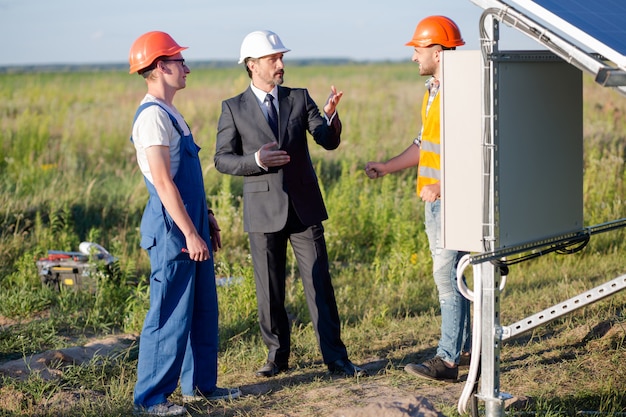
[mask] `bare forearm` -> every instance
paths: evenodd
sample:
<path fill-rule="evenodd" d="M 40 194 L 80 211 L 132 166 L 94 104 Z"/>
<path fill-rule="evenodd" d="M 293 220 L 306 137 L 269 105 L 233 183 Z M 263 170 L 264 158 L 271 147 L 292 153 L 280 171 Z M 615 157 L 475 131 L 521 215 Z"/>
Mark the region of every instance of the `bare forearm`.
<path fill-rule="evenodd" d="M 208 259 L 208 248 L 205 242 L 200 236 L 187 212 L 179 191 L 170 174 L 170 165 L 169 148 L 164 146 L 153 146 L 146 149 L 146 152 L 154 186 L 163 205 L 173 220 L 185 237 L 186 248 L 180 248 L 187 250 L 191 259 L 199 261 Z"/>
<path fill-rule="evenodd" d="M 400 154 L 388 160 L 385 164 L 389 173 L 399 171 L 410 167 L 417 166 L 419 162 L 420 148 L 412 144 L 404 151 Z"/>
<path fill-rule="evenodd" d="M 373 179 L 381 177 L 387 174 L 396 172 L 410 167 L 417 166 L 419 162 L 420 150 L 417 145 L 411 144 L 407 149 L 400 154 L 392 158 L 385 162 L 368 162 L 365 168 L 366 174 Z"/>

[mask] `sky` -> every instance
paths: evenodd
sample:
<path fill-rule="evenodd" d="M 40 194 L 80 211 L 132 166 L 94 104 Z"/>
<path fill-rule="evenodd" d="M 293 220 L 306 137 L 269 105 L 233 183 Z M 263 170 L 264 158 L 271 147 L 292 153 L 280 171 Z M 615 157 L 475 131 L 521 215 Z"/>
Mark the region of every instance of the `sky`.
<path fill-rule="evenodd" d="M 0 66 L 52 64 L 92 64 L 127 63 L 130 46 L 137 37 L 148 31 L 159 30 L 167 32 L 181 45 L 190 47 L 182 53 L 188 61 L 230 60 L 237 63 L 241 41 L 248 32 L 266 28 L 277 33 L 287 48 L 292 49 L 284 58 L 347 58 L 361 61 L 396 60 L 409 60 L 413 50 L 404 45 L 412 36 L 417 23 L 426 16 L 440 14 L 452 18 L 459 26 L 466 44 L 464 48 L 479 49 L 478 24 L 482 9 L 469 0 L 321 0 L 309 1 L 293 0 L 280 2 L 240 0 L 146 0 L 0 0 L 0 36 L 8 45 L 0 56 Z M 501 48 L 524 49 L 542 49 L 536 42 L 511 29 L 504 27 L 501 31 Z"/>

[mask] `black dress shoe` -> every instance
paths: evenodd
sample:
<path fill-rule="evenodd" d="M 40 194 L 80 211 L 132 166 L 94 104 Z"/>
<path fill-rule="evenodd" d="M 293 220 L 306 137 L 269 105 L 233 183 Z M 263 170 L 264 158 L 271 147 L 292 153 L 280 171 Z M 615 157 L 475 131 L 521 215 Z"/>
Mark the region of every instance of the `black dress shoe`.
<path fill-rule="evenodd" d="M 265 377 L 269 378 L 274 376 L 281 372 L 288 370 L 288 364 L 277 364 L 271 361 L 267 361 L 265 365 L 256 372 L 256 376 L 261 377 Z"/>
<path fill-rule="evenodd" d="M 368 376 L 368 372 L 364 369 L 357 366 L 352 363 L 349 359 L 345 358 L 346 359 L 340 359 L 332 363 L 328 364 L 328 368 L 331 373 L 342 374 L 348 377 L 363 377 Z"/>

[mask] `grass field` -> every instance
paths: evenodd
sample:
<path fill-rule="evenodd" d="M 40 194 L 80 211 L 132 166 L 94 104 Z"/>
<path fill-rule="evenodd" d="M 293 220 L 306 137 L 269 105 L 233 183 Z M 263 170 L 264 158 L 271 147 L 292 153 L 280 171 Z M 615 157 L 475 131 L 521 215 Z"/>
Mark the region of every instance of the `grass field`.
<path fill-rule="evenodd" d="M 455 415 L 459 384 L 444 386 L 417 381 L 401 369 L 406 363 L 424 360 L 433 354 L 439 334 L 439 313 L 426 237 L 422 225 L 422 204 L 415 195 L 415 169 L 370 182 L 362 170 L 368 160 L 383 160 L 403 150 L 419 130 L 419 113 L 425 84 L 412 63 L 290 67 L 287 60 L 286 86 L 306 86 L 319 105 L 324 102 L 332 83 L 345 93 L 339 109 L 344 128 L 341 147 L 331 153 L 310 144 L 330 216 L 325 228 L 337 300 L 343 325 L 343 336 L 353 361 L 369 368 L 375 376 L 361 381 L 336 380 L 325 374 L 292 257 L 289 261 L 288 309 L 294 315 L 292 371 L 283 378 L 259 382 L 253 375 L 267 355 L 258 330 L 252 268 L 242 222 L 241 179 L 219 174 L 213 167 L 216 127 L 221 101 L 242 91 L 250 83 L 243 68 L 192 69 L 187 88 L 177 94 L 175 104 L 187 119 L 201 150 L 207 194 L 222 229 L 223 249 L 215 255 L 217 277 L 242 277 L 238 285 L 219 287 L 220 317 L 220 386 L 241 386 L 246 395 L 239 401 L 210 404 L 211 416 L 328 416 L 338 408 L 363 406 L 374 394 L 390 399 L 404 395 L 428 396 L 445 415 Z M 118 71 L 0 74 L 0 364 L 48 350 L 83 344 L 92 338 L 115 334 L 139 334 L 148 303 L 149 260 L 139 246 L 139 222 L 148 196 L 128 138 L 134 112 L 146 89 L 141 78 Z M 505 343 L 502 350 L 501 390 L 533 399 L 519 415 L 572 415 L 581 410 L 620 416 L 626 409 L 626 292 L 622 292 Z M 136 356 L 136 344 L 115 357 L 78 365 L 51 363 L 60 376 L 49 380 L 34 372 L 24 379 L 0 375 L 0 416 L 125 416 L 131 414 Z M 595 235 L 583 252 L 567 256 L 552 254 L 512 267 L 501 302 L 503 324 L 514 322 L 625 273 L 626 249 L 624 230 Z M 596 85 L 584 77 L 584 213 L 586 226 L 626 217 L 626 98 Z M 54 291 L 42 285 L 34 262 L 51 250 L 77 250 L 81 241 L 99 242 L 120 260 L 112 271 L 97 273 L 98 292 Z M 190 409 L 192 415 L 202 415 L 202 410 Z"/>

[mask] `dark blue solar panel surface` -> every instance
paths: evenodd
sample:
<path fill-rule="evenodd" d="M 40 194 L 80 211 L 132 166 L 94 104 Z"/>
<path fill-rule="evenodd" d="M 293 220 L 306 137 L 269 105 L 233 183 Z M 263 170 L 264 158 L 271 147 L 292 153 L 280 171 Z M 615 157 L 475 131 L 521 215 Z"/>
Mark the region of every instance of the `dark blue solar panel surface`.
<path fill-rule="evenodd" d="M 598 41 L 622 55 L 626 56 L 626 0 L 533 0 L 533 2 L 594 38 Z"/>

